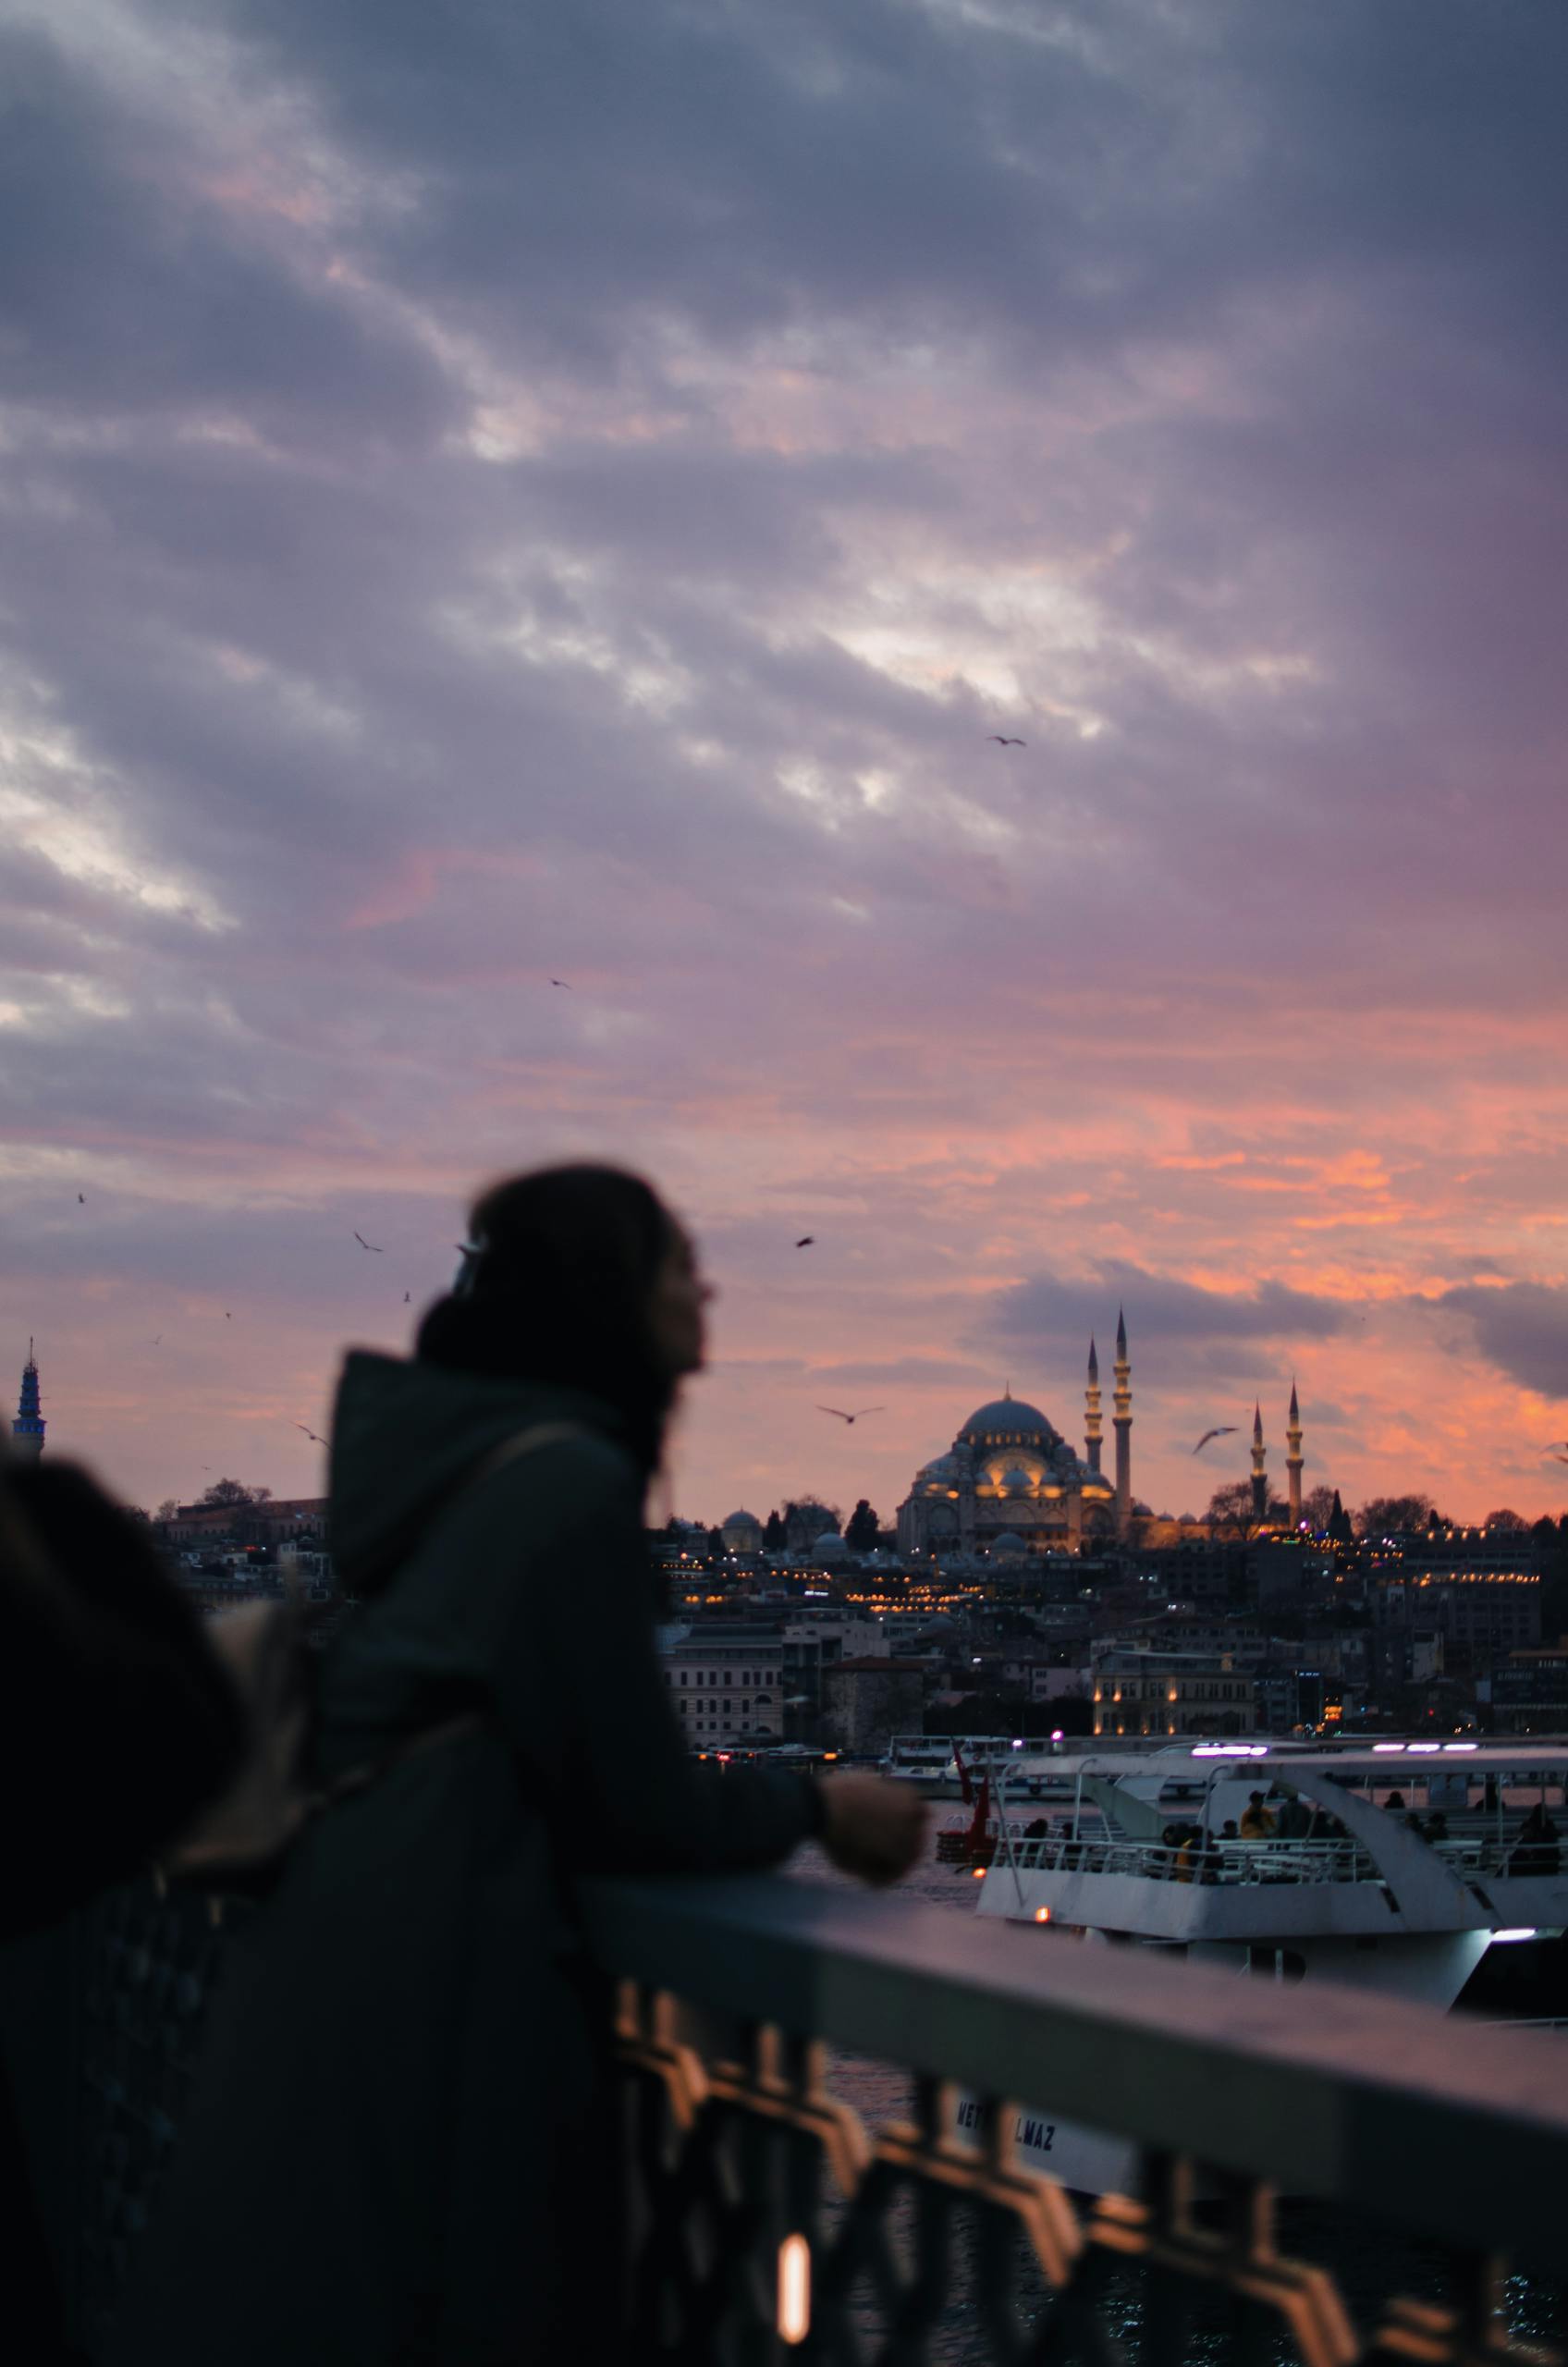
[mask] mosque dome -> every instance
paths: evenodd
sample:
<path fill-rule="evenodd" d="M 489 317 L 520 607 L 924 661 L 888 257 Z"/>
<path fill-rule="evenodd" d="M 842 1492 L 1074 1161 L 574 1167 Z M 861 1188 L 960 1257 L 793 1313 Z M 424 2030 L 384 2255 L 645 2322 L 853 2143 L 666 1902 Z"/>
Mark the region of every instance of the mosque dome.
<path fill-rule="evenodd" d="M 1035 1481 L 1028 1470 L 1015 1464 L 1004 1471 L 999 1481 L 1000 1488 L 1009 1492 L 1026 1492 L 1033 1489 Z"/>
<path fill-rule="evenodd" d="M 839 1531 L 827 1531 L 814 1539 L 811 1549 L 812 1555 L 818 1559 L 827 1560 L 840 1557 L 847 1551 L 844 1537 Z"/>
<path fill-rule="evenodd" d="M 967 1419 L 958 1436 L 961 1441 L 979 1446 L 1005 1444 L 1027 1444 L 1045 1452 L 1059 1443 L 1059 1434 L 1040 1409 L 1006 1392 L 1003 1398 L 982 1404 Z"/>
<path fill-rule="evenodd" d="M 1026 1556 L 1028 1550 L 1024 1540 L 1013 1531 L 1003 1531 L 991 1541 L 990 1551 L 993 1559 L 1001 1558 L 1022 1558 Z"/>
<path fill-rule="evenodd" d="M 961 1477 L 961 1469 L 956 1457 L 949 1453 L 938 1455 L 922 1468 L 917 1478 L 921 1483 L 949 1485 Z"/>
<path fill-rule="evenodd" d="M 733 1512 L 719 1524 L 721 1531 L 741 1526 L 748 1526 L 761 1529 L 763 1524 L 753 1513 L 743 1508 Z"/>

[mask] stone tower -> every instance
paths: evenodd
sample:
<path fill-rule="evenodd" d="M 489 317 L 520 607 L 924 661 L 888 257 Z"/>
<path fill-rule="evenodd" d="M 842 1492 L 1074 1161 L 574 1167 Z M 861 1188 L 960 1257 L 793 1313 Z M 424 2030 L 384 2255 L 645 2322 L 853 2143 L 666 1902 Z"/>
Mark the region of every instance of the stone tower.
<path fill-rule="evenodd" d="M 1086 1461 L 1090 1468 L 1096 1473 L 1101 1469 L 1102 1437 L 1101 1398 L 1096 1342 L 1091 1338 L 1088 1359 L 1085 1396 L 1085 1437 Z"/>
<path fill-rule="evenodd" d="M 18 1415 L 12 1425 L 13 1450 L 18 1458 L 36 1460 L 43 1452 L 46 1425 L 41 1412 L 38 1371 L 33 1352 L 33 1342 L 30 1339 L 28 1360 L 23 1368 Z"/>
<path fill-rule="evenodd" d="M 1253 1517 L 1260 1523 L 1266 1520 L 1268 1513 L 1268 1483 L 1265 1462 L 1266 1453 L 1261 1417 L 1260 1402 L 1255 1400 L 1255 1417 L 1251 1446 L 1252 1466 L 1251 1483 Z"/>
<path fill-rule="evenodd" d="M 1119 1309 L 1114 1371 L 1113 1418 L 1116 1468 L 1115 1488 L 1116 1518 L 1119 1534 L 1125 1535 L 1132 1516 L 1131 1460 L 1132 1397 L 1124 1311 Z"/>
<path fill-rule="evenodd" d="M 1292 1377 L 1287 1428 L 1287 1460 L 1289 1511 L 1292 1527 L 1299 1527 L 1302 1518 L 1302 1430 L 1295 1380 Z"/>

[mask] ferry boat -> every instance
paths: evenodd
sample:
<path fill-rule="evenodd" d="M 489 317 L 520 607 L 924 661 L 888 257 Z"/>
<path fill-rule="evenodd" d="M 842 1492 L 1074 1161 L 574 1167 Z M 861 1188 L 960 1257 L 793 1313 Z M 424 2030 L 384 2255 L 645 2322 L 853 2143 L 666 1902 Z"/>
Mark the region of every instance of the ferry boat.
<path fill-rule="evenodd" d="M 1004 1805 L 976 1911 L 1038 1928 L 1043 1947 L 1137 1945 L 1286 1983 L 1347 1982 L 1452 2008 L 1490 1947 L 1560 1936 L 1568 1926 L 1568 1819 L 1562 1816 L 1568 1743 L 1541 1744 L 1516 1741 L 1383 1741 L 1354 1748 L 1256 1741 L 1165 1747 L 1136 1756 L 1089 1753 L 1051 1762 L 1073 1794 L 1067 1815 L 1033 1821 L 1049 1829 L 1020 1837 L 1002 1769 Z M 1055 2119 L 1047 2105 L 1019 2112 L 1014 2136 L 1022 2158 L 1069 2186 L 1088 2192 L 1117 2190 L 1133 2172 L 1131 2149 L 1091 2129 Z M 958 2126 L 973 2134 L 978 2107 L 961 2098 Z"/>
<path fill-rule="evenodd" d="M 887 1752 L 876 1761 L 876 1772 L 888 1779 L 911 1783 L 926 1797 L 951 1801 L 967 1796 L 966 1768 L 974 1772 L 983 1764 L 1011 1758 L 1023 1746 L 1008 1736 L 948 1737 L 902 1735 L 891 1736 Z"/>

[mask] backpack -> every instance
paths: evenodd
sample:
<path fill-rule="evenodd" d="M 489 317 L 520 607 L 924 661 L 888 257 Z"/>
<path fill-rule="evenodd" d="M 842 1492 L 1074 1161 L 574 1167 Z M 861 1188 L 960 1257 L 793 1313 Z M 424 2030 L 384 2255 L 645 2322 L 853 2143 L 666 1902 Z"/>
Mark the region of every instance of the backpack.
<path fill-rule="evenodd" d="M 305 1826 L 342 1798 L 356 1795 L 415 1753 L 482 1724 L 480 1711 L 453 1717 L 405 1737 L 374 1759 L 344 1771 L 326 1786 L 310 1784 L 306 1763 L 311 1715 L 311 1658 L 300 1627 L 298 1602 L 290 1600 L 241 1606 L 213 1616 L 210 1640 L 241 1702 L 246 1737 L 238 1772 L 229 1786 L 165 1852 L 153 1870 L 161 1890 L 173 1878 L 217 1889 L 252 1887 L 277 1872 L 288 1848 Z M 581 1425 L 563 1421 L 536 1425 L 516 1434 L 484 1455 L 440 1507 L 442 1515 L 463 1494 L 516 1457 L 565 1439 L 590 1435 Z"/>

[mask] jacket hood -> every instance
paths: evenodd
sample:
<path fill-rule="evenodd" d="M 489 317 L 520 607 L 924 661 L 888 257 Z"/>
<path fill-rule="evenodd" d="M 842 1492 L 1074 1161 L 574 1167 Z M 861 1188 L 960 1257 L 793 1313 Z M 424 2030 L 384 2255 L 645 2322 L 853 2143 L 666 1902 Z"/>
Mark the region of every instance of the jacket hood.
<path fill-rule="evenodd" d="M 621 1427 L 612 1408 L 584 1392 L 551 1383 L 496 1380 L 365 1351 L 352 1351 L 346 1359 L 335 1405 L 329 1468 L 328 1542 L 341 1583 L 350 1592 L 373 1592 L 415 1548 L 421 1532 L 485 1454 L 518 1431 L 542 1422 L 571 1420 L 616 1440 Z"/>

